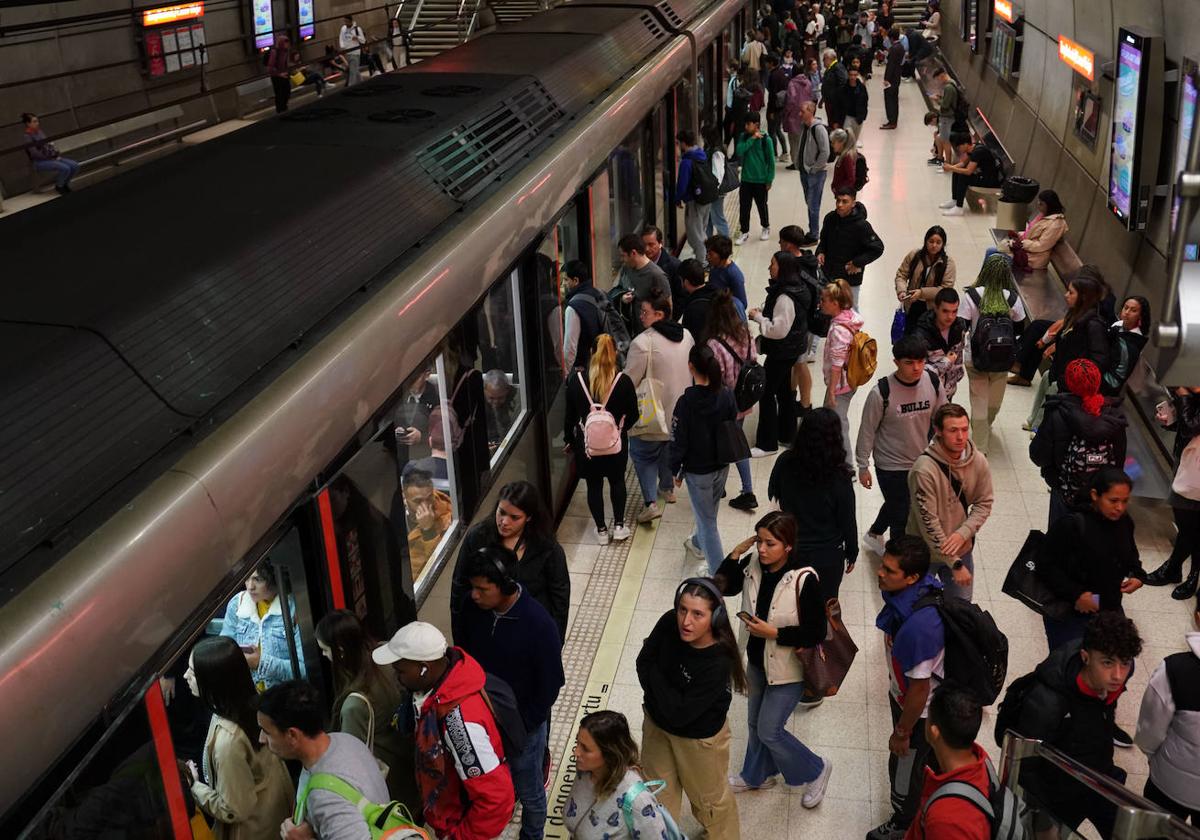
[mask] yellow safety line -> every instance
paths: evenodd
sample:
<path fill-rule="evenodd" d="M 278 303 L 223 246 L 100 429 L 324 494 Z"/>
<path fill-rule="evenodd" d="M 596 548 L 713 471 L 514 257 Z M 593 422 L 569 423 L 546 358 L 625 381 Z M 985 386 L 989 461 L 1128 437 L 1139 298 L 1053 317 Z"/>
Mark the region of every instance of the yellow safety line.
<path fill-rule="evenodd" d="M 569 834 L 564 824 L 562 813 L 575 777 L 573 747 L 581 718 L 587 714 L 607 708 L 614 677 L 618 668 L 655 539 L 658 519 L 652 527 L 636 526 L 615 595 L 611 604 L 599 646 L 595 654 L 579 707 L 572 722 L 564 753 L 556 763 L 557 772 L 548 796 L 548 814 L 545 833 L 546 840 L 568 840 Z"/>

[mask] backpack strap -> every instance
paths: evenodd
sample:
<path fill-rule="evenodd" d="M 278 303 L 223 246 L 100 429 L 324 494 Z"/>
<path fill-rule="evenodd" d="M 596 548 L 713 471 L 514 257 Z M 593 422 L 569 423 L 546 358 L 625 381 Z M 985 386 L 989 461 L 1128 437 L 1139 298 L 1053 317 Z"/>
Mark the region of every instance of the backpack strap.
<path fill-rule="evenodd" d="M 936 465 L 949 482 L 953 491 L 956 495 L 958 500 L 962 506 L 965 514 L 969 515 L 970 509 L 968 502 L 965 495 L 962 483 L 954 476 L 952 471 L 949 466 L 923 452 L 920 457 L 926 457 Z"/>
<path fill-rule="evenodd" d="M 715 339 L 730 355 L 738 364 L 740 366 L 744 365 L 745 361 L 721 338 L 717 337 Z"/>
<path fill-rule="evenodd" d="M 973 785 L 959 781 L 952 781 L 939 786 L 927 799 L 922 813 L 927 815 L 931 806 L 940 799 L 951 797 L 968 801 L 981 811 L 991 823 L 997 818 L 993 808 L 987 797 Z"/>
<path fill-rule="evenodd" d="M 634 827 L 634 801 L 644 792 L 649 791 L 653 797 L 668 785 L 664 780 L 639 780 L 629 787 L 621 799 L 621 807 L 626 827 L 631 838 L 637 836 Z"/>
<path fill-rule="evenodd" d="M 293 821 L 296 825 L 304 820 L 308 798 L 313 790 L 322 790 L 330 792 L 348 801 L 362 812 L 372 804 L 363 794 L 342 779 L 334 775 L 326 773 L 318 773 L 310 776 L 304 789 L 297 800 Z"/>
<path fill-rule="evenodd" d="M 976 287 L 972 286 L 966 288 L 965 292 L 972 300 L 978 310 L 981 305 L 981 298 Z"/>
<path fill-rule="evenodd" d="M 878 389 L 882 399 L 883 407 L 883 411 L 886 412 L 889 405 L 890 391 L 890 376 L 884 376 L 878 380 Z M 882 417 L 880 422 L 882 424 Z"/>
<path fill-rule="evenodd" d="M 363 692 L 351 692 L 346 698 L 354 697 L 359 699 L 366 705 L 368 712 L 368 726 L 366 744 L 367 748 L 373 753 L 375 722 L 375 717 L 373 707 L 368 697 Z"/>
<path fill-rule="evenodd" d="M 581 370 L 576 370 L 577 376 L 583 390 L 584 394 L 592 408 L 603 408 L 603 404 L 598 404 L 593 400 L 587 383 L 583 378 Z"/>
<path fill-rule="evenodd" d="M 937 372 L 932 369 L 927 367 L 926 370 L 934 387 L 936 394 L 940 394 L 941 383 Z"/>

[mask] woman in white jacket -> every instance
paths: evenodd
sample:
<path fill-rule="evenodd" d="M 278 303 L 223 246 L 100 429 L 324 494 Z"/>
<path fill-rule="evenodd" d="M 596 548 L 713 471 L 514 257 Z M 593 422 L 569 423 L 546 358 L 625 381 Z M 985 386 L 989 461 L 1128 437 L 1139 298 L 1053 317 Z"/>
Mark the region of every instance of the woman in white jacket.
<path fill-rule="evenodd" d="M 202 756 L 202 767 L 197 768 L 194 762 L 186 763 L 191 791 L 200 808 L 214 821 L 214 834 L 217 840 L 276 840 L 281 823 L 291 815 L 294 795 L 291 779 L 282 760 L 260 743 L 255 704 L 257 693 L 243 652 L 230 637 L 217 636 L 204 639 L 193 649 L 184 677 L 190 689 L 212 714 Z"/>
<path fill-rule="evenodd" d="M 668 504 L 675 501 L 673 478 L 668 465 L 668 447 L 672 417 L 677 399 L 693 383 L 688 367 L 688 356 L 695 343 L 692 335 L 683 327 L 670 319 L 671 301 L 653 289 L 651 296 L 639 304 L 639 317 L 643 328 L 630 345 L 624 371 L 638 390 L 640 415 L 638 424 L 629 430 L 629 448 L 646 506 L 637 516 L 637 522 L 645 524 L 662 515 L 662 509 L 656 501 L 660 493 Z M 663 413 L 657 417 L 650 389 Z"/>

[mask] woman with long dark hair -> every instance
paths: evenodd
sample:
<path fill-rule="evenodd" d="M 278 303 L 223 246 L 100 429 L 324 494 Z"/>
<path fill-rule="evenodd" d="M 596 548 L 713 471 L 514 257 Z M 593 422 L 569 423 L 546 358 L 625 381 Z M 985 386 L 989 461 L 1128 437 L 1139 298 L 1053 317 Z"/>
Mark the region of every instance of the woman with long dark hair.
<path fill-rule="evenodd" d="M 326 614 L 315 627 L 315 636 L 322 654 L 332 663 L 335 697 L 332 709 L 332 730 L 355 736 L 370 748 L 376 759 L 387 765 L 386 779 L 390 797 L 405 804 L 413 815 L 419 816 L 423 804 L 414 774 L 414 742 L 390 725 L 392 714 L 407 700 L 391 668 L 380 667 L 372 659 L 372 652 L 377 645 L 354 613 L 341 608 Z"/>
<path fill-rule="evenodd" d="M 801 805 L 814 808 L 823 798 L 832 767 L 831 762 L 816 755 L 787 730 L 787 724 L 804 693 L 803 668 L 794 650 L 814 646 L 826 638 L 827 622 L 818 575 L 803 572 L 794 550 L 797 540 L 797 520 L 790 514 L 775 510 L 758 521 L 755 533 L 733 549 L 714 577 L 724 597 L 742 594 L 742 610 L 749 618 L 740 617 L 747 628 L 748 744 L 740 774 L 729 779 L 734 791 L 771 788 L 776 784 L 775 776 L 781 774 L 789 786 L 807 785 Z M 757 546 L 757 554 L 747 554 L 752 546 Z"/>
<path fill-rule="evenodd" d="M 530 481 L 518 480 L 506 484 L 500 489 L 494 516 L 474 524 L 464 536 L 453 574 L 451 593 L 451 616 L 458 613 L 469 594 L 470 586 L 467 573 L 470 558 L 475 556 L 480 548 L 489 545 L 501 545 L 517 554 L 516 577 L 523 589 L 544 607 L 558 626 L 561 640 L 565 640 L 569 612 L 570 580 L 564 551 L 556 538 L 553 520 L 539 491 Z"/>
<path fill-rule="evenodd" d="M 588 714 L 581 719 L 573 753 L 577 775 L 564 807 L 563 818 L 572 840 L 633 840 L 637 838 L 657 838 L 667 836 L 666 822 L 662 815 L 662 807 L 652 790 L 642 785 L 646 780 L 639 766 L 638 747 L 632 736 L 626 717 L 616 711 L 604 710 Z"/>
<path fill-rule="evenodd" d="M 1025 270 L 1044 269 L 1049 263 L 1052 250 L 1068 230 L 1063 204 L 1055 191 L 1047 189 L 1038 194 L 1036 205 L 1036 213 L 1023 231 L 1008 239 L 1011 256 L 1006 256 L 1014 265 L 1014 269 Z M 1002 253 L 999 248 L 992 247 L 985 254 L 985 260 L 993 254 Z"/>
<path fill-rule="evenodd" d="M 897 269 L 894 282 L 897 298 L 906 313 L 904 335 L 910 334 L 915 330 L 920 316 L 928 309 L 940 288 L 953 288 L 956 280 L 956 264 L 946 251 L 947 235 L 943 227 L 935 224 L 926 231 L 922 247 L 909 252 L 901 261 Z"/>
<path fill-rule="evenodd" d="M 711 349 L 705 343 L 693 347 L 689 353 L 689 367 L 695 384 L 687 388 L 676 403 L 672 423 L 672 437 L 669 452 L 669 464 L 677 487 L 686 482 L 695 521 L 694 533 L 684 541 L 685 548 L 692 555 L 706 560 L 710 574 L 719 566 L 723 553 L 717 519 L 720 498 L 728 475 L 729 465 L 722 462 L 717 449 L 717 432 L 722 423 L 736 419 L 737 409 L 732 392 L 722 384 L 720 367 Z"/>
<path fill-rule="evenodd" d="M 802 278 L 796 257 L 780 250 L 772 258 L 769 268 L 770 280 L 764 305 L 748 311 L 747 318 L 757 322 L 761 331 L 760 348 L 767 357 L 764 364 L 765 386 L 759 405 L 759 419 L 753 457 L 763 457 L 777 451 L 780 441 L 788 441 L 794 436 L 796 425 L 796 405 L 791 380 L 792 369 L 807 346 L 808 320 L 812 291 Z"/>
<path fill-rule="evenodd" d="M 1152 328 L 1152 315 L 1149 301 L 1143 296 L 1134 295 L 1124 298 L 1118 318 L 1109 328 L 1112 356 L 1110 370 L 1103 375 L 1100 392 L 1106 396 L 1119 396 L 1136 367 Z"/>
<path fill-rule="evenodd" d="M 192 762 L 186 764 L 192 794 L 202 810 L 214 821 L 214 836 L 220 840 L 276 840 L 280 824 L 291 815 L 294 795 L 292 781 L 283 762 L 260 743 L 256 712 L 257 692 L 244 653 L 233 639 L 223 636 L 203 638 L 192 651 L 184 677 L 191 691 L 212 715 L 203 751 L 201 769 Z"/>
<path fill-rule="evenodd" d="M 756 355 L 751 334 L 746 322 L 738 315 L 730 289 L 720 289 L 711 302 L 706 323 L 706 342 L 720 365 L 723 386 L 732 389 L 736 386 L 742 363 Z M 728 502 L 730 506 L 738 510 L 750 511 L 757 507 L 757 500 L 754 493 L 749 458 L 736 461 L 742 491 Z M 739 427 L 743 426 L 745 418 L 753 411 L 753 407 L 737 413 L 737 420 Z"/>
<path fill-rule="evenodd" d="M 769 478 L 768 497 L 778 502 L 780 509 L 794 517 L 798 527 L 795 551 L 800 566 L 810 566 L 818 572 L 822 601 L 838 597 L 842 575 L 852 571 L 858 555 L 856 508 L 851 469 L 847 467 L 841 420 L 833 409 L 816 408 L 806 416 L 797 433 L 791 449 L 778 458 Z"/>
<path fill-rule="evenodd" d="M 677 588 L 673 608 L 662 615 L 644 643 L 637 660 L 637 673 L 644 692 L 643 763 L 648 774 L 668 783 L 661 795 L 663 804 L 677 820 L 681 815 L 681 793 L 686 792 L 695 817 L 711 837 L 738 837 L 738 809 L 726 778 L 731 737 L 727 715 L 734 690 L 744 694 L 747 686 L 741 655 L 720 591 L 710 578 L 689 578 Z"/>

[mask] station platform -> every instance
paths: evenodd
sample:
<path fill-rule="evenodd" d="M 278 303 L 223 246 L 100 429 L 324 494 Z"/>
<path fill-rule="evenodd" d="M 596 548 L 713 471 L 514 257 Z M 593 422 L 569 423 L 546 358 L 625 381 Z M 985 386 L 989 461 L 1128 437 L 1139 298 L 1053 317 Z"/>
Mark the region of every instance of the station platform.
<path fill-rule="evenodd" d="M 672 602 L 676 587 L 683 578 L 707 572 L 682 548 L 693 527 L 685 486 L 677 491 L 678 500 L 651 526 L 633 524 L 643 504 L 632 468 L 628 471 L 630 541 L 597 546 L 581 482 L 557 532 L 568 559 L 572 585 L 570 626 L 563 654 L 567 682 L 552 715 L 551 752 L 554 761 L 547 838 L 567 838 L 560 812 L 574 777 L 571 749 L 579 717 L 604 708 L 623 712 L 640 742 L 643 714 L 635 663 L 642 641 Z M 801 790 L 784 786 L 737 794 L 742 837 L 817 838 L 860 838 L 890 815 L 887 741 L 892 730 L 882 638 L 873 621 L 883 604 L 874 578 L 880 558 L 860 548 L 859 563 L 841 586 L 843 617 L 861 651 L 840 693 L 813 710 L 794 712 L 790 727 L 800 740 L 834 765 L 826 799 L 812 811 L 801 807 Z M 902 84 L 899 129 L 880 132 L 883 115 L 882 72 L 869 81 L 870 113 L 859 141 L 870 166 L 870 181 L 859 197 L 886 247 L 884 256 L 866 269 L 860 308 L 867 330 L 879 344 L 879 377 L 892 371 L 889 333 L 896 302 L 892 278 L 902 257 L 921 244 L 926 228 L 938 223 L 948 231 L 947 249 L 957 262 L 960 290 L 972 281 L 992 240 L 989 230 L 995 216 L 975 210 L 962 217 L 943 217 L 936 206 L 950 197 L 950 177 L 927 165 L 932 133 L 921 121 L 925 106 L 915 84 Z M 975 602 L 990 612 L 1010 640 L 1009 680 L 1029 672 L 1048 654 L 1041 618 L 1000 591 L 1003 578 L 1030 529 L 1046 529 L 1049 494 L 1038 470 L 1028 459 L 1030 433 L 1020 428 L 1033 402 L 1033 388 L 1009 387 L 995 424 L 988 458 L 996 491 L 995 506 L 975 545 Z M 1146 645 L 1117 713 L 1118 724 L 1133 733 L 1143 691 L 1152 672 L 1166 655 L 1185 648 L 1184 635 L 1191 627 L 1192 602 L 1172 601 L 1169 587 L 1145 587 L 1126 599 L 1126 611 L 1140 629 Z M 751 306 L 762 304 L 779 227 L 807 222 L 799 176 L 780 162 L 770 194 L 771 238 L 760 242 L 757 215 L 752 216 L 749 242 L 735 250 L 734 259 L 745 274 Z M 1166 559 L 1173 536 L 1168 508 L 1139 498 L 1133 509 L 1142 564 L 1150 571 Z M 755 521 L 772 508 L 765 490 L 775 457 L 751 461 L 758 511 L 746 514 L 722 504 L 718 523 L 725 551 L 752 534 Z M 736 694 L 730 709 L 731 773 L 738 773 L 746 744 L 746 699 Z M 1148 774 L 1146 759 L 1137 748 L 1116 750 L 1118 764 L 1129 772 L 1127 787 L 1140 794 Z M 858 529 L 863 534 L 883 501 L 878 488 L 869 491 L 855 482 Z M 1000 753 L 992 738 L 995 709 L 987 709 L 979 741 L 996 761 Z M 851 433 L 856 436 L 867 388 L 860 388 L 851 408 Z M 824 396 L 819 363 L 813 366 L 814 404 Z M 692 837 L 701 832 L 689 813 L 680 826 Z M 737 494 L 736 472 L 731 470 L 728 499 Z M 747 419 L 746 433 L 752 442 L 757 413 Z M 826 190 L 822 213 L 833 210 L 833 196 Z M 954 401 L 968 405 L 965 380 Z M 728 600 L 731 613 L 741 607 L 736 599 Z M 442 623 L 435 608 L 427 620 Z M 736 228 L 736 210 L 727 215 Z M 505 836 L 516 836 L 515 824 Z"/>

